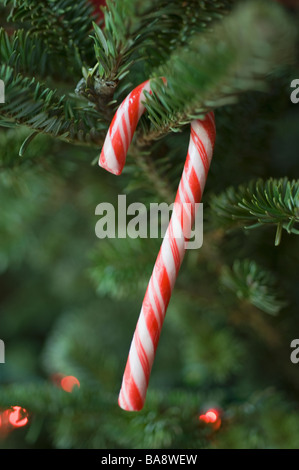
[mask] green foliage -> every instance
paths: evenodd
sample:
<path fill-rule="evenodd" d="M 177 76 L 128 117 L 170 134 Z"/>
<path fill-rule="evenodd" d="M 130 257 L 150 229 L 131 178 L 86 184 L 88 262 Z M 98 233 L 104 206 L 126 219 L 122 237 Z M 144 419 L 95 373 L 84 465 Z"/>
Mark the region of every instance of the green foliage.
<path fill-rule="evenodd" d="M 240 93 L 250 90 L 265 91 L 265 78 L 294 61 L 295 41 L 295 28 L 281 9 L 266 2 L 250 2 L 235 10 L 214 27 L 212 32 L 204 34 L 195 34 L 187 47 L 175 51 L 167 62 L 154 72 L 152 76 L 159 77 L 163 76 L 167 78 L 167 86 L 160 80 L 153 81 L 153 94 L 147 96 L 146 105 L 150 119 L 156 128 L 149 136 L 159 136 L 169 129 L 174 130 L 193 119 L 202 117 L 208 110 L 234 103 Z"/>
<path fill-rule="evenodd" d="M 119 2 L 108 1 L 107 7 L 104 12 L 104 22 L 105 26 L 103 30 L 95 23 L 93 25 L 94 29 L 95 53 L 98 64 L 98 73 L 101 78 L 108 81 L 118 80 L 124 77 L 127 73 L 131 65 L 130 58 L 133 51 L 134 40 L 130 36 L 129 28 L 134 14 L 134 2 L 125 1 Z"/>
<path fill-rule="evenodd" d="M 107 7 L 104 11 L 104 29 L 100 28 L 94 23 L 95 37 L 95 50 L 98 63 L 98 73 L 101 78 L 107 80 L 120 80 L 126 76 L 134 60 L 146 59 L 151 64 L 156 65 L 166 59 L 171 50 L 176 46 L 184 44 L 195 32 L 207 30 L 212 22 L 219 19 L 228 12 L 234 2 L 233 0 L 227 0 L 222 2 L 214 1 L 210 2 L 206 1 L 201 2 L 200 8 L 198 8 L 198 1 L 193 0 L 186 4 L 180 0 L 176 0 L 170 3 L 154 1 L 148 8 L 141 7 L 138 1 L 127 1 L 117 2 L 108 0 Z"/>
<path fill-rule="evenodd" d="M 29 158 L 19 158 L 19 151 L 22 143 L 28 139 L 28 129 L 23 127 L 16 129 L 8 129 L 0 128 L 0 146 L 1 150 L 0 157 L 0 170 L 21 166 L 29 166 L 37 163 L 41 154 L 47 152 L 49 148 L 49 144 L 48 137 L 42 135 L 36 146 L 32 146 L 30 154 L 25 156 Z M 7 175 L 2 174 L 3 180 Z"/>
<path fill-rule="evenodd" d="M 236 294 L 239 299 L 248 301 L 253 305 L 265 312 L 270 314 L 275 315 L 284 307 L 286 306 L 286 302 L 279 299 L 280 294 L 277 290 L 277 281 L 271 272 L 263 269 L 256 263 L 254 261 L 246 259 L 247 260 L 235 260 L 231 269 L 227 267 L 223 267 L 221 275 L 221 281 L 224 286 Z"/>
<path fill-rule="evenodd" d="M 100 123 L 96 112 L 89 107 L 85 108 L 81 100 L 81 106 L 79 106 L 80 100 L 79 98 L 59 96 L 56 90 L 54 91 L 32 78 L 23 77 L 20 73 L 16 75 L 13 69 L 8 66 L 2 65 L 0 68 L 0 75 L 5 83 L 6 102 L 1 108 L 0 125 L 6 127 L 13 127 L 17 124 L 25 125 L 36 131 L 55 136 L 70 142 L 87 143 L 91 144 L 99 141 L 100 137 L 100 132 L 106 125 Z"/>
<path fill-rule="evenodd" d="M 230 419 L 233 426 L 228 426 L 225 433 L 219 433 L 215 440 L 215 444 L 212 444 L 212 448 L 229 449 L 233 447 L 236 449 L 293 449 L 297 448 L 297 433 L 296 412 L 294 412 L 294 402 L 288 403 L 285 399 L 282 394 L 273 393 L 273 389 L 268 389 L 262 392 L 258 392 L 251 397 L 248 402 L 239 406 L 235 406 L 231 411 Z M 280 423 L 278 427 L 275 423 Z M 239 444 L 235 443 L 239 440 Z"/>
<path fill-rule="evenodd" d="M 76 390 L 71 394 L 66 393 L 52 385 L 42 382 L 24 386 L 8 387 L 5 393 L 2 392 L 2 403 L 8 405 L 12 402 L 23 402 L 25 406 L 33 406 L 30 418 L 30 429 L 25 435 L 26 446 L 35 446 L 36 438 L 48 422 L 47 442 L 59 449 L 109 449 L 183 449 L 188 441 L 188 449 L 216 448 L 221 449 L 263 449 L 267 448 L 280 449 L 296 448 L 298 429 L 298 411 L 294 409 L 294 403 L 288 403 L 283 394 L 277 395 L 271 390 L 257 394 L 240 405 L 232 407 L 221 415 L 223 430 L 216 432 L 212 428 L 201 423 L 198 418 L 200 413 L 206 411 L 198 406 L 198 398 L 203 398 L 192 393 L 177 391 L 168 394 L 167 397 L 160 394 L 151 394 L 152 408 L 138 415 L 122 413 L 121 418 L 109 399 L 103 397 L 98 387 L 82 388 Z"/>
<path fill-rule="evenodd" d="M 84 78 L 79 84 L 79 92 L 93 101 L 95 95 L 99 95 L 98 108 L 103 113 L 107 112 L 107 107 L 116 104 L 118 99 L 131 84 L 131 82 L 121 83 L 132 70 L 136 72 L 140 82 L 148 78 L 152 68 L 164 62 L 172 50 L 179 45 L 185 44 L 194 33 L 211 29 L 211 24 L 228 12 L 234 2 L 230 0 L 222 2 L 201 2 L 201 8 L 198 8 L 198 2 L 193 0 L 187 5 L 180 0 L 172 2 L 152 2 L 150 6 L 142 6 L 138 0 L 117 2 L 108 0 L 107 6 L 104 10 L 104 27 L 102 28 L 93 22 L 94 32 L 93 37 L 97 63 L 93 68 L 83 70 Z M 138 65 L 141 61 L 145 69 L 143 73 L 139 72 Z M 131 74 L 128 80 L 133 80 Z M 116 99 L 113 98 L 116 93 Z"/>
<path fill-rule="evenodd" d="M 59 95 L 57 89 L 53 88 L 52 80 L 69 81 L 70 73 L 74 77 L 73 65 L 78 49 L 75 45 L 80 43 L 83 48 L 86 42 L 82 40 L 82 35 L 86 36 L 89 27 L 85 20 L 90 17 L 91 10 L 84 0 L 85 11 L 82 7 L 82 2 L 76 4 L 81 11 L 82 17 L 75 12 L 68 2 L 59 2 L 64 5 L 56 5 L 52 8 L 48 3 L 34 2 L 15 2 L 11 15 L 12 21 L 17 21 L 14 15 L 18 15 L 18 20 L 28 26 L 28 18 L 32 19 L 27 30 L 16 30 L 11 37 L 2 29 L 0 33 L 0 48 L 1 66 L 0 75 L 5 84 L 6 90 L 6 104 L 1 106 L 0 125 L 10 127 L 17 124 L 25 125 L 37 132 L 45 133 L 70 141 L 93 144 L 103 140 L 101 130 L 106 129 L 106 125 L 101 124 L 101 118 L 96 112 L 94 107 L 81 98 L 73 96 L 75 85 L 66 94 L 67 82 L 64 86 L 63 93 Z M 53 35 L 52 39 L 65 48 L 64 55 L 51 42 L 51 34 L 47 35 L 47 29 L 43 24 L 48 21 L 48 15 L 42 10 L 51 8 L 50 18 L 58 22 L 61 27 L 70 34 L 79 34 L 74 38 L 63 41 L 54 27 L 49 29 Z M 45 85 L 44 80 L 51 76 L 50 86 Z M 79 61 L 79 70 L 84 62 Z M 72 65 L 71 71 L 68 66 L 69 61 Z M 84 26 L 83 31 L 80 25 L 80 20 Z M 61 69 L 58 77 L 57 67 Z M 68 48 L 73 51 L 71 56 Z M 49 39 L 49 45 L 45 38 Z"/>
<path fill-rule="evenodd" d="M 241 366 L 246 357 L 245 347 L 230 326 L 219 321 L 219 312 L 215 313 L 212 308 L 207 310 L 201 307 L 200 312 L 190 303 L 190 310 L 194 312 L 190 321 L 185 321 L 188 327 L 181 325 L 182 336 L 181 347 L 183 352 L 184 362 L 183 373 L 184 379 L 189 386 L 198 387 L 205 387 L 210 383 L 214 387 L 220 384 L 228 383 L 240 372 Z"/>
<path fill-rule="evenodd" d="M 1 108 L 0 125 L 11 127 L 17 124 L 23 124 L 37 131 L 65 138 L 82 139 L 83 129 L 89 126 L 94 139 L 96 139 L 96 133 L 95 129 L 97 116 L 93 114 L 93 121 L 91 121 L 92 111 L 87 116 L 76 109 L 74 97 L 67 99 L 65 95 L 58 96 L 57 90 L 53 90 L 46 86 L 36 78 L 29 78 L 33 76 L 44 77 L 55 69 L 52 59 L 44 44 L 35 33 L 27 33 L 23 30 L 14 33 L 10 38 L 3 28 L 0 32 L 0 54 L 2 65 L 0 75 L 5 84 L 6 103 Z"/>
<path fill-rule="evenodd" d="M 269 225 L 277 225 L 277 232 L 275 242 L 275 246 L 280 243 L 282 229 L 284 229 L 289 233 L 294 233 L 299 234 L 298 229 L 295 228 L 299 221 L 299 181 L 294 180 L 290 181 L 286 178 L 278 179 L 271 179 L 264 181 L 261 179 L 251 181 L 245 185 L 240 185 L 237 189 L 230 187 L 223 193 L 218 196 L 214 196 L 211 201 L 211 208 L 213 212 L 216 224 L 227 229 L 242 226 L 245 228 L 253 228 Z"/>
<path fill-rule="evenodd" d="M 284 237 L 276 250 L 266 230 L 242 231 L 229 229 L 278 226 L 277 243 L 282 229 L 297 234 L 298 214 L 298 131 L 298 108 L 289 99 L 291 79 L 298 75 L 298 64 L 293 67 L 296 21 L 277 2 L 209 1 L 108 0 L 101 22 L 92 16 L 89 1 L 49 0 L 44 2 L 9 0 L 0 3 L 0 77 L 6 84 L 6 103 L 0 105 L 0 281 L 0 336 L 6 343 L 7 363 L 0 365 L 0 410 L 17 404 L 29 410 L 29 425 L 0 439 L 0 448 L 55 448 L 134 449 L 273 448 L 297 446 L 299 375 L 290 360 L 290 342 L 298 323 L 297 237 Z M 125 413 L 116 404 L 128 351 L 144 294 L 162 240 L 130 239 L 99 240 L 95 235 L 96 205 L 107 200 L 116 206 L 117 194 L 127 193 L 127 202 L 173 202 L 186 155 L 190 120 L 216 107 L 217 142 L 203 200 L 211 209 L 205 210 L 204 241 L 202 249 L 187 251 L 166 315 L 144 409 L 138 413 Z M 147 98 L 148 112 L 142 118 L 121 179 L 89 164 L 96 161 L 111 118 L 127 92 L 150 76 L 156 92 Z M 82 385 L 71 393 L 64 393 L 52 376 L 58 373 L 75 375 Z M 218 431 L 198 418 L 211 407 L 220 409 L 221 425 Z M 166 75 L 167 88 L 156 78 Z"/>
<path fill-rule="evenodd" d="M 90 271 L 91 277 L 96 286 L 99 293 L 103 295 L 107 294 L 117 299 L 136 296 L 136 292 L 142 292 L 146 287 L 153 266 L 155 255 L 158 251 L 159 246 L 158 244 L 159 240 L 147 240 L 133 239 L 123 240 L 119 239 L 113 240 L 107 240 L 102 243 L 92 256 L 92 261 L 93 267 Z M 154 249 L 151 252 L 149 245 Z M 147 245 L 145 250 L 145 244 Z"/>
<path fill-rule="evenodd" d="M 6 3 L 11 9 L 8 20 L 16 24 L 20 24 L 31 34 L 37 35 L 46 47 L 49 53 L 62 57 L 66 60 L 68 65 L 72 64 L 72 67 L 82 67 L 83 63 L 90 55 L 91 45 L 91 41 L 88 34 L 91 29 L 92 19 L 92 6 L 84 0 L 80 0 L 74 3 L 72 0 L 48 0 L 41 2 L 37 0 L 28 0 L 24 1 L 16 0 L 7 0 Z"/>
<path fill-rule="evenodd" d="M 68 64 L 77 64 L 74 76 L 78 77 L 72 88 L 96 106 L 84 106 L 84 119 L 76 115 L 76 110 L 69 99 L 64 113 L 52 103 L 52 109 L 43 116 L 42 122 L 46 126 L 34 125 L 23 118 L 21 123 L 33 128 L 38 132 L 50 133 L 63 138 L 67 136 L 71 140 L 86 142 L 102 141 L 102 136 L 89 136 L 97 130 L 94 113 L 95 107 L 99 114 L 98 120 L 109 121 L 120 97 L 131 84 L 126 79 L 128 73 L 137 62 L 147 63 L 147 74 L 167 76 L 168 86 L 164 87 L 157 81 L 154 94 L 146 100 L 149 116 L 155 127 L 148 135 L 148 128 L 143 129 L 143 140 L 151 140 L 171 129 L 176 130 L 195 117 L 200 117 L 209 109 L 232 103 L 241 92 L 265 88 L 264 79 L 294 59 L 294 29 L 292 23 L 278 6 L 253 3 L 238 9 L 220 22 L 221 17 L 229 12 L 235 2 L 201 2 L 199 8 L 195 0 L 188 6 L 181 2 L 154 5 L 149 9 L 138 9 L 138 2 L 108 2 L 105 12 L 105 26 L 103 30 L 94 22 L 94 33 L 88 40 L 94 39 L 94 53 L 90 54 L 90 47 L 86 37 L 91 28 L 90 9 L 83 0 L 73 6 L 69 1 L 53 2 L 20 1 L 14 0 L 9 18 L 15 22 L 20 22 L 28 32 L 16 31 L 12 40 L 2 37 L 3 62 L 2 79 L 9 80 L 7 67 L 15 67 L 15 72 L 22 65 L 32 77 L 32 63 L 38 64 L 38 71 L 57 79 L 57 68 L 51 66 L 52 60 L 61 61 L 62 76 L 68 83 L 73 72 Z M 42 107 L 48 108 L 49 93 L 40 97 Z M 157 71 L 148 69 L 163 63 L 174 49 L 175 53 Z M 26 80 L 18 83 L 20 90 L 24 93 L 28 84 Z M 28 100 L 27 109 L 36 114 L 34 104 Z M 69 124 L 70 107 L 75 122 Z M 83 77 L 80 82 L 78 67 L 83 69 Z M 135 69 L 139 80 L 146 78 Z M 48 88 L 52 95 L 56 93 L 51 84 Z M 9 118 L 19 123 L 18 115 Z M 117 91 L 119 81 L 124 82 Z M 257 34 L 251 34 L 254 27 Z M 70 127 L 75 129 L 68 134 Z M 36 49 L 31 46 L 36 42 Z M 215 27 L 210 26 L 216 21 Z"/>
<path fill-rule="evenodd" d="M 8 35 L 2 27 L 0 33 L 0 53 L 1 63 L 15 68 L 16 73 L 23 72 L 31 75 L 36 74 L 43 77 L 49 70 L 50 57 L 42 42 L 36 34 L 32 34 L 23 30 L 19 30 L 18 32 L 14 32 L 12 36 Z"/>

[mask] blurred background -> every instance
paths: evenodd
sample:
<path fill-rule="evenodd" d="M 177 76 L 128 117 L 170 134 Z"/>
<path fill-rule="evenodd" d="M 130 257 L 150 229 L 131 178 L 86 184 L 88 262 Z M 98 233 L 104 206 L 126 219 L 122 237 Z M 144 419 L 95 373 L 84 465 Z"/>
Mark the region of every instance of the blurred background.
<path fill-rule="evenodd" d="M 30 133 L 27 126 L 0 127 L 0 335 L 5 344 L 5 364 L 0 364 L 0 448 L 99 448 L 103 449 L 172 448 L 299 448 L 299 365 L 291 362 L 291 341 L 298 337 L 298 238 L 292 229 L 298 221 L 299 200 L 298 193 L 299 104 L 290 102 L 291 80 L 299 76 L 297 65 L 273 76 L 266 91 L 245 91 L 237 102 L 216 109 L 217 141 L 204 196 L 204 240 L 202 249 L 187 251 L 168 309 L 153 368 L 145 408 L 139 413 L 128 413 L 118 408 L 117 399 L 131 341 L 147 285 L 162 239 L 97 239 L 95 207 L 102 202 L 111 202 L 117 210 L 117 195 L 126 194 L 128 203 L 173 202 L 190 138 L 188 126 L 153 143 L 152 159 L 139 161 L 133 150 L 130 154 L 122 177 L 110 175 L 96 165 L 101 146 L 68 143 L 45 134 L 36 135 L 21 158 L 18 151 Z M 249 203 L 257 199 L 259 208 L 273 205 L 273 218 L 250 230 L 243 227 L 257 221 L 250 211 L 238 213 L 238 202 Z M 142 67 L 137 66 L 133 81 L 137 84 L 142 76 Z M 282 220 L 280 244 L 276 246 L 278 220 Z M 285 220 L 293 224 L 287 231 Z M 230 209 L 236 218 L 226 216 Z"/>

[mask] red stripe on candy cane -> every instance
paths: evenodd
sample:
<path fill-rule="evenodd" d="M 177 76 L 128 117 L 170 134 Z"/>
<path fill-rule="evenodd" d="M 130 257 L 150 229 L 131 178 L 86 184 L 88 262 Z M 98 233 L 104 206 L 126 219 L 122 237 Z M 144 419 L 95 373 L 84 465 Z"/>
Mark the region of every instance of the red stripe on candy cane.
<path fill-rule="evenodd" d="M 150 375 L 164 319 L 174 285 L 185 253 L 186 247 L 195 217 L 195 204 L 200 202 L 205 185 L 208 172 L 212 157 L 216 133 L 214 115 L 212 111 L 201 120 L 195 120 L 191 122 L 191 132 L 187 156 L 182 175 L 176 196 L 173 212 L 150 278 L 131 345 L 124 373 L 118 401 L 120 408 L 129 411 L 138 411 L 143 408 L 147 391 Z M 144 90 L 150 91 L 150 82 L 146 81 L 131 92 L 118 109 L 107 134 L 101 154 L 99 164 L 107 170 L 115 174 L 120 174 L 124 166 L 127 152 L 135 131 L 138 121 L 145 109 L 142 103 L 145 99 Z M 187 234 L 185 224 L 188 228 Z"/>
<path fill-rule="evenodd" d="M 99 165 L 111 173 L 118 175 L 122 172 L 125 162 L 128 149 L 139 120 L 145 109 L 144 105 L 142 103 L 145 99 L 144 91 L 151 92 L 149 79 L 147 80 L 132 91 L 121 104 L 114 117 L 109 128 L 100 157 Z"/>

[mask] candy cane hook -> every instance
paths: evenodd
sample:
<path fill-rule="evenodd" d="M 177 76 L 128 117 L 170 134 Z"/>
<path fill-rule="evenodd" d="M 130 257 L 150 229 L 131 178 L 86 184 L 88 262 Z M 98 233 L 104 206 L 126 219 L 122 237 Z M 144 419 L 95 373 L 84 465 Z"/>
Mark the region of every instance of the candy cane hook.
<path fill-rule="evenodd" d="M 100 166 L 110 172 L 116 175 L 120 175 L 124 167 L 127 153 L 129 147 L 139 120 L 145 109 L 143 102 L 145 99 L 144 91 L 151 92 L 150 80 L 147 80 L 134 89 L 125 99 L 119 107 L 110 125 L 101 153 L 99 163 Z M 163 78 L 164 83 L 167 81 Z"/>
<path fill-rule="evenodd" d="M 118 403 L 121 408 L 128 411 L 138 411 L 142 409 L 144 404 L 151 371 L 163 323 L 170 298 L 186 249 L 186 232 L 182 221 L 189 218 L 189 225 L 191 230 L 195 216 L 195 203 L 200 203 L 213 153 L 216 132 L 214 118 L 214 114 L 210 112 L 201 120 L 195 120 L 191 122 L 191 133 L 187 156 L 175 201 L 173 212 L 150 278 L 131 345 L 126 366 L 123 377 Z M 102 167 L 115 174 L 120 174 L 125 163 L 126 155 L 138 122 L 145 108 L 142 102 L 144 98 L 143 90 L 150 91 L 150 82 L 146 81 L 131 92 L 118 109 L 110 126 L 101 154 L 99 163 Z"/>

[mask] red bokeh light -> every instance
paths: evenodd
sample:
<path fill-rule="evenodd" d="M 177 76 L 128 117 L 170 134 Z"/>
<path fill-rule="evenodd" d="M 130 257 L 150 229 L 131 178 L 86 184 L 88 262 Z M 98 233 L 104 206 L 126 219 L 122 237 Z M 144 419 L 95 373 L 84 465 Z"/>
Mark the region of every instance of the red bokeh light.
<path fill-rule="evenodd" d="M 60 384 L 62 389 L 67 392 L 70 393 L 73 391 L 74 387 L 76 387 L 80 388 L 80 383 L 78 379 L 76 377 L 72 376 L 66 376 L 62 378 Z"/>
<path fill-rule="evenodd" d="M 216 430 L 217 429 L 221 426 L 221 421 L 219 413 L 216 409 L 209 409 L 206 413 L 199 416 L 199 420 L 204 422 L 208 424 L 212 424 L 214 429 Z"/>
<path fill-rule="evenodd" d="M 101 6 L 106 6 L 106 0 L 90 0 L 90 4 L 91 2 L 94 8 L 94 14 L 98 17 L 98 21 L 104 18 L 104 15 L 101 9 Z"/>
<path fill-rule="evenodd" d="M 14 426 L 15 427 L 22 427 L 28 424 L 28 415 L 27 411 L 19 406 L 13 406 L 11 412 L 10 410 L 9 419 L 10 424 Z"/>
<path fill-rule="evenodd" d="M 19 406 L 14 406 L 10 408 L 1 412 L 0 415 L 0 438 L 6 437 L 12 430 L 18 428 L 23 427 L 27 425 L 29 420 L 28 418 L 28 414 L 27 410 Z"/>

